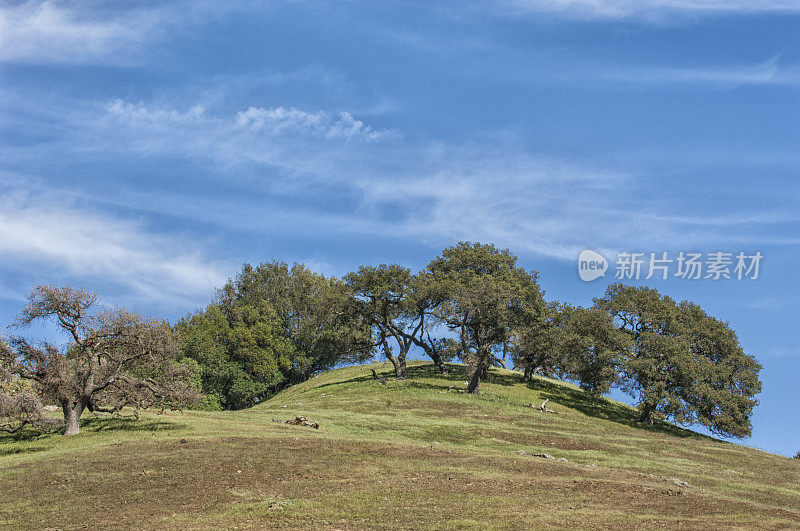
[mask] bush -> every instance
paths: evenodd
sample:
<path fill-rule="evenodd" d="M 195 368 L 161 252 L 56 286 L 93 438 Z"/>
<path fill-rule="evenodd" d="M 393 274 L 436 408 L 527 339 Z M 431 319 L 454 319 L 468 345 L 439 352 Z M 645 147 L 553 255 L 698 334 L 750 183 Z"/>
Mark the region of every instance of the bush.
<path fill-rule="evenodd" d="M 223 408 L 220 396 L 211 394 L 205 395 L 197 402 L 193 404 L 192 409 L 202 411 L 222 411 Z"/>

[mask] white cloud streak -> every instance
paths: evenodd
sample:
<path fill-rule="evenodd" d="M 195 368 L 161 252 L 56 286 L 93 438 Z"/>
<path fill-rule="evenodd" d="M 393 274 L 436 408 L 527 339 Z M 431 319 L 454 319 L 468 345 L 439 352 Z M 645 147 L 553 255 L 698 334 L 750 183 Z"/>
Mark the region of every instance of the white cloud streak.
<path fill-rule="evenodd" d="M 219 286 L 225 280 L 227 271 L 223 265 L 207 260 L 201 250 L 176 235 L 156 235 L 139 221 L 100 211 L 68 195 L 16 186 L 4 186 L 0 195 L 0 251 L 5 269 L 12 266 L 37 270 L 40 278 L 74 278 L 87 283 L 109 282 L 122 288 L 133 298 L 139 298 L 162 305 L 175 304 L 192 307 L 206 302 L 214 286 Z"/>
<path fill-rule="evenodd" d="M 398 136 L 397 132 L 388 130 L 376 131 L 370 126 L 359 120 L 354 119 L 350 113 L 346 112 L 339 113 L 338 118 L 326 112 L 322 111 L 311 113 L 292 108 L 280 107 L 269 109 L 251 107 L 238 113 L 236 122 L 239 127 L 246 128 L 256 131 L 268 131 L 276 134 L 289 130 L 322 135 L 329 139 L 341 138 L 346 139 L 361 138 L 367 141 L 381 140 Z"/>
<path fill-rule="evenodd" d="M 529 257 L 544 257 L 572 261 L 583 248 L 594 248 L 612 257 L 618 250 L 663 251 L 678 249 L 710 249 L 762 245 L 775 224 L 797 223 L 796 215 L 765 216 L 757 212 L 736 212 L 712 217 L 663 205 L 651 189 L 655 181 L 644 176 L 576 165 L 533 155 L 510 140 L 488 138 L 463 145 L 407 140 L 394 132 L 360 122 L 348 114 L 277 107 L 213 113 L 198 105 L 179 108 L 115 101 L 94 110 L 57 111 L 70 135 L 62 142 L 5 155 L 12 157 L 105 159 L 119 157 L 133 165 L 165 158 L 201 162 L 199 180 L 238 192 L 207 195 L 190 185 L 166 193 L 144 188 L 108 199 L 118 205 L 214 225 L 254 239 L 270 236 L 333 241 L 369 236 L 441 247 L 459 240 L 490 241 Z M 0 255 L 21 267 L 61 268 L 80 278 L 96 275 L 142 295 L 174 300 L 207 301 L 211 287 L 219 286 L 236 267 L 206 260 L 216 247 L 211 241 L 183 244 L 180 235 L 156 234 L 145 224 L 55 196 L 31 192 L 29 196 L 5 198 L 0 211 Z M 105 200 L 100 191 L 93 188 L 94 200 Z"/>
<path fill-rule="evenodd" d="M 602 72 L 595 72 L 599 77 L 607 81 L 627 83 L 662 84 L 679 84 L 706 85 L 724 87 L 749 86 L 777 86 L 800 87 L 800 67 L 793 65 L 780 65 L 777 57 L 759 64 L 727 67 L 676 68 L 650 67 L 635 69 L 619 69 L 609 68 Z"/>
<path fill-rule="evenodd" d="M 525 15 L 535 13 L 547 13 L 585 19 L 640 19 L 663 20 L 664 17 L 686 15 L 696 16 L 717 14 L 728 15 L 770 13 L 800 13 L 800 1 L 796 0 L 503 0 L 498 4 L 500 13 L 508 15 Z"/>
<path fill-rule="evenodd" d="M 56 63 L 79 64 L 96 63 L 125 64 L 130 62 L 148 38 L 152 37 L 163 20 L 162 14 L 154 9 L 129 10 L 123 13 L 113 11 L 105 12 L 83 7 L 79 3 L 31 0 L 0 7 L 0 61 L 40 63 Z"/>
<path fill-rule="evenodd" d="M 278 193 L 326 201 L 318 196 L 331 189 L 348 191 L 354 205 L 344 213 L 294 206 L 292 210 L 273 209 L 259 214 L 292 226 L 348 234 L 388 235 L 425 241 L 436 245 L 462 239 L 491 241 L 533 254 L 571 260 L 586 246 L 605 249 L 704 246 L 726 242 L 748 242 L 763 236 L 759 227 L 796 220 L 764 219 L 750 212 L 732 213 L 728 219 L 664 214 L 663 205 L 645 199 L 646 178 L 612 171 L 583 167 L 531 155 L 515 146 L 492 140 L 462 146 L 408 143 L 392 130 L 376 130 L 344 113 L 310 112 L 280 107 L 269 109 L 248 108 L 232 117 L 214 116 L 197 107 L 184 112 L 114 101 L 106 110 L 112 121 L 106 132 L 112 145 L 123 139 L 125 149 L 214 160 L 221 175 L 232 174 L 231 166 L 251 165 L 258 176 L 252 186 Z M 208 207 L 196 215 L 209 216 Z M 747 224 L 742 219 L 760 220 Z"/>
<path fill-rule="evenodd" d="M 118 99 L 107 106 L 108 114 L 121 124 L 138 128 L 148 128 L 163 131 L 169 131 L 171 127 L 201 126 L 214 126 L 220 128 L 220 133 L 229 135 L 239 133 L 268 136 L 291 134 L 318 136 L 333 140 L 358 140 L 369 142 L 400 138 L 398 131 L 386 129 L 377 130 L 361 121 L 356 119 L 348 112 L 333 114 L 325 111 L 309 112 L 292 107 L 286 108 L 281 106 L 269 109 L 252 107 L 237 113 L 234 120 L 208 116 L 202 106 L 195 106 L 183 113 L 175 110 L 151 109 L 143 105 L 135 105 Z"/>
<path fill-rule="evenodd" d="M 594 86 L 620 88 L 650 88 L 662 86 L 713 89 L 713 90 L 728 89 L 744 86 L 765 86 L 800 88 L 800 65 L 782 62 L 777 56 L 763 62 L 747 64 L 675 66 L 663 66 L 648 64 L 637 65 L 580 63 L 562 64 L 551 63 L 539 64 L 525 64 L 517 76 L 527 82 L 542 83 L 549 85 L 575 85 L 583 86 L 590 80 Z"/>

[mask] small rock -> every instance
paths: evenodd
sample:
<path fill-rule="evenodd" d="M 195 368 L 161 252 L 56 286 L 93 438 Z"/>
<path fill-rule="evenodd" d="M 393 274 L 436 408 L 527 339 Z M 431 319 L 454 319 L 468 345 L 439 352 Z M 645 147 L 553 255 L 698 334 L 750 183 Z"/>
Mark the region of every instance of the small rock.
<path fill-rule="evenodd" d="M 521 455 L 527 455 L 529 454 L 525 451 L 521 449 L 514 452 L 515 453 Z"/>
<path fill-rule="evenodd" d="M 664 480 L 668 482 L 669 482 L 679 487 L 686 488 L 692 488 L 692 486 L 688 483 L 684 481 L 680 480 L 676 478 L 668 478 Z"/>
<path fill-rule="evenodd" d="M 315 429 L 319 429 L 319 423 L 314 423 L 310 421 L 306 417 L 297 415 L 294 420 L 289 420 L 285 423 L 289 424 L 301 426 L 306 426 L 311 427 Z"/>

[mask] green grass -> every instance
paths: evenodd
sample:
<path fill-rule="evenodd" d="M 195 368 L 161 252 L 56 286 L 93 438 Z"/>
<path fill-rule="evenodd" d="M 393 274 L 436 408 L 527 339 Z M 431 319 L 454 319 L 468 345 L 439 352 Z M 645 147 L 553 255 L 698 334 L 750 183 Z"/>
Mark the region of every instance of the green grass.
<path fill-rule="evenodd" d="M 81 435 L 67 438 L 30 432 L 0 438 L 0 526 L 23 528 L 127 527 L 188 528 L 322 527 L 327 528 L 562 528 L 567 527 L 800 528 L 800 462 L 700 435 L 665 423 L 646 429 L 637 423 L 635 411 L 622 403 L 588 397 L 574 386 L 541 378 L 523 385 L 517 372 L 494 370 L 479 396 L 466 395 L 461 366 L 451 366 L 450 377 L 439 376 L 429 364 L 413 363 L 407 380 L 382 383 L 371 379 L 370 366 L 390 378 L 386 364 L 337 369 L 289 389 L 257 407 L 245 411 L 148 414 L 140 420 L 83 417 Z M 301 414 L 322 425 L 319 430 L 275 423 Z M 546 398 L 558 415 L 523 407 L 523 403 L 539 403 Z M 549 453 L 555 460 L 534 457 L 533 453 Z M 687 482 L 691 487 L 679 487 L 671 479 Z"/>

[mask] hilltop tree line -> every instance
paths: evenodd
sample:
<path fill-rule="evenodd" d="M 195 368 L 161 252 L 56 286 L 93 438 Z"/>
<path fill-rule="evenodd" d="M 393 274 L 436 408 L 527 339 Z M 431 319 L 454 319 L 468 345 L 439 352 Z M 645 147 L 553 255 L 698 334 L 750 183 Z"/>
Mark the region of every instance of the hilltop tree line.
<path fill-rule="evenodd" d="M 443 374 L 451 360 L 462 360 L 467 366 L 467 393 L 479 393 L 493 366 L 518 368 L 525 380 L 536 374 L 572 379 L 590 394 L 602 394 L 617 386 L 638 400 L 641 422 L 651 424 L 658 418 L 705 426 L 717 433 L 741 437 L 750 434 L 750 419 L 760 387 L 758 363 L 743 351 L 734 330 L 689 301 L 677 302 L 651 288 L 613 284 L 587 309 L 545 300 L 537 272 L 524 270 L 510 251 L 483 244 L 464 242 L 447 249 L 417 273 L 398 265 L 363 266 L 341 279 L 326 277 L 303 266 L 274 262 L 247 266 L 216 293 L 214 300 L 202 311 L 186 317 L 172 327 L 160 320 L 146 319 L 124 310 L 96 310 L 96 295 L 71 288 L 36 287 L 17 324 L 21 327 L 39 319 L 53 319 L 70 340 L 63 349 L 48 343 L 36 345 L 16 336 L 0 342 L 0 417 L 0 428 L 9 431 L 46 422 L 40 408 L 42 401 L 57 402 L 63 411 L 67 434 L 76 433 L 82 410 L 117 411 L 124 407 L 200 407 L 208 409 L 238 409 L 254 405 L 279 390 L 340 365 L 367 361 L 377 355 L 392 364 L 396 378 L 405 379 L 411 349 L 424 353 Z"/>

